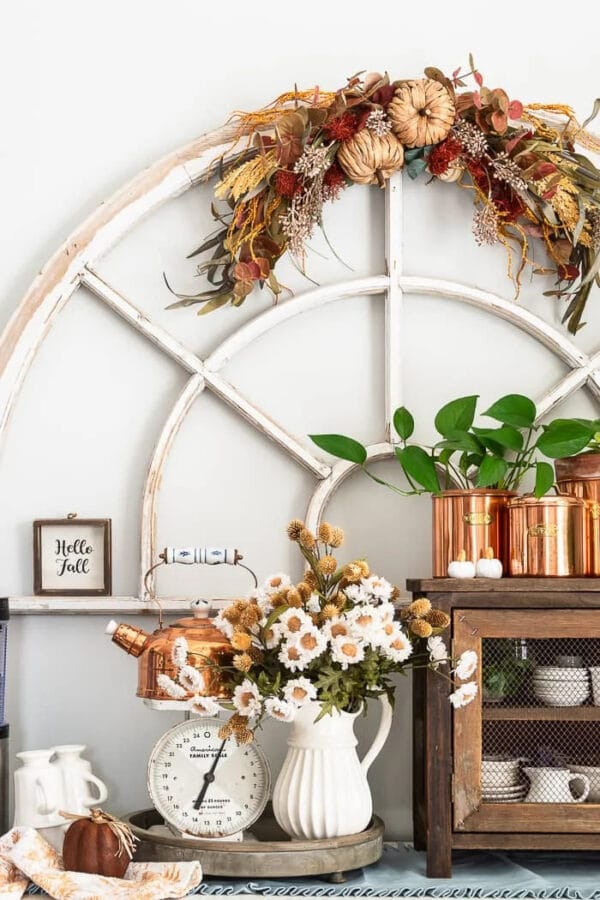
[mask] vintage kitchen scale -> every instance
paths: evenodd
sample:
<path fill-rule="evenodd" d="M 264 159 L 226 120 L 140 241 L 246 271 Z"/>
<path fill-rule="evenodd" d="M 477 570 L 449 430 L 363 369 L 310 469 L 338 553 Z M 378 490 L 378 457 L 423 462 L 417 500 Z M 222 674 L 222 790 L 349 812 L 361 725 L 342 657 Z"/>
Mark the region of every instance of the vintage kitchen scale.
<path fill-rule="evenodd" d="M 155 808 L 134 813 L 125 817 L 140 840 L 136 858 L 145 861 L 199 859 L 206 875 L 245 877 L 289 877 L 301 875 L 325 875 L 335 880 L 343 880 L 343 872 L 371 864 L 381 857 L 383 845 L 383 823 L 375 816 L 366 832 L 333 839 L 310 841 L 294 841 L 278 827 L 270 807 L 271 774 L 267 758 L 256 742 L 238 747 L 234 739 L 221 740 L 218 735 L 222 719 L 191 716 L 187 703 L 191 692 L 176 701 L 159 684 L 160 673 L 176 679 L 177 667 L 173 660 L 173 647 L 177 637 L 185 637 L 188 645 L 187 664 L 203 671 L 205 695 L 223 699 L 227 697 L 217 670 L 207 669 L 206 660 L 227 662 L 234 652 L 228 640 L 210 620 L 211 604 L 200 599 L 191 603 L 192 615 L 163 628 L 163 610 L 156 599 L 160 626 L 151 635 L 135 626 L 110 622 L 106 630 L 116 644 L 138 659 L 138 697 L 155 710 L 181 710 L 186 718 L 160 737 L 150 755 L 148 766 L 148 790 Z M 166 548 L 145 578 L 157 567 L 168 564 L 237 565 L 249 572 L 257 586 L 256 575 L 240 562 L 243 557 L 233 548 Z"/>

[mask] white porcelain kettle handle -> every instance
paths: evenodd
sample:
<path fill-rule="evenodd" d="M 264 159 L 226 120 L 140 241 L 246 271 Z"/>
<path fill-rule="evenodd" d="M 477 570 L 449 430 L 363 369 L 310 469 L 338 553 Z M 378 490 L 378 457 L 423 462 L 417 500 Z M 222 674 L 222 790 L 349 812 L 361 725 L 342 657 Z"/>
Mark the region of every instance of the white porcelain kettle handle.
<path fill-rule="evenodd" d="M 86 781 L 96 786 L 99 793 L 99 797 L 93 797 L 91 793 L 83 800 L 84 805 L 88 807 L 101 804 L 105 802 L 108 795 L 108 791 L 106 785 L 101 780 L 91 773 L 86 772 L 82 774 Z"/>
<path fill-rule="evenodd" d="M 365 755 L 361 763 L 361 767 L 365 775 L 383 747 L 387 739 L 391 728 L 393 715 L 393 710 L 387 695 L 383 694 L 379 698 L 381 705 L 381 715 L 378 730 L 371 746 Z"/>

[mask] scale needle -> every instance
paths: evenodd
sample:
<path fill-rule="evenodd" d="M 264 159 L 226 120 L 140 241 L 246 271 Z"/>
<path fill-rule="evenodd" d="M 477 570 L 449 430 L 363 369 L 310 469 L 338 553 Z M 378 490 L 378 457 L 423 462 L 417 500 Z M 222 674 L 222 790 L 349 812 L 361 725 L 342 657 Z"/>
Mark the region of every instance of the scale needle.
<path fill-rule="evenodd" d="M 203 777 L 204 782 L 200 791 L 193 805 L 194 810 L 199 810 L 208 789 L 209 784 L 215 780 L 215 776 L 214 773 L 226 743 L 228 739 L 224 739 L 208 772 L 205 773 Z"/>

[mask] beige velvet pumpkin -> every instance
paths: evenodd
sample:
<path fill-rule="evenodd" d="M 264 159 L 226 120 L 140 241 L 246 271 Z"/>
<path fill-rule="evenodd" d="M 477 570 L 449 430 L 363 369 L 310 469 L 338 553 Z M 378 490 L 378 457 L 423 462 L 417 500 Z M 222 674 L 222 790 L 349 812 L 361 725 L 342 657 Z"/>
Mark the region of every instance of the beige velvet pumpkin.
<path fill-rule="evenodd" d="M 454 100 L 449 90 L 440 82 L 426 78 L 404 82 L 399 85 L 386 111 L 392 123 L 393 131 L 404 146 L 411 148 L 434 145 L 446 138 L 455 119 L 456 110 Z"/>
<path fill-rule="evenodd" d="M 383 188 L 385 180 L 402 167 L 404 160 L 404 154 L 403 147 L 399 140 L 391 133 L 379 136 L 365 128 L 348 140 L 343 142 L 338 151 L 337 156 L 338 163 L 352 181 L 362 184 L 378 184 Z"/>

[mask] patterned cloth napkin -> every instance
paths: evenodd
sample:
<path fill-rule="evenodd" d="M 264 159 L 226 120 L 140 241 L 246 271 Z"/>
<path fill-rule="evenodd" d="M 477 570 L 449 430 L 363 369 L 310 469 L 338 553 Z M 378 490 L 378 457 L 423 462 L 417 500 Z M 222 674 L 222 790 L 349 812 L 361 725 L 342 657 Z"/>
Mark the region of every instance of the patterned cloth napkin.
<path fill-rule="evenodd" d="M 22 897 L 31 880 L 55 900 L 97 900 L 101 898 L 141 900 L 164 900 L 183 897 L 199 885 L 202 879 L 202 870 L 199 862 L 159 863 L 130 863 L 123 880 L 119 879 L 64 870 L 61 856 L 32 828 L 14 828 L 0 839 L 0 900 L 17 900 Z"/>

